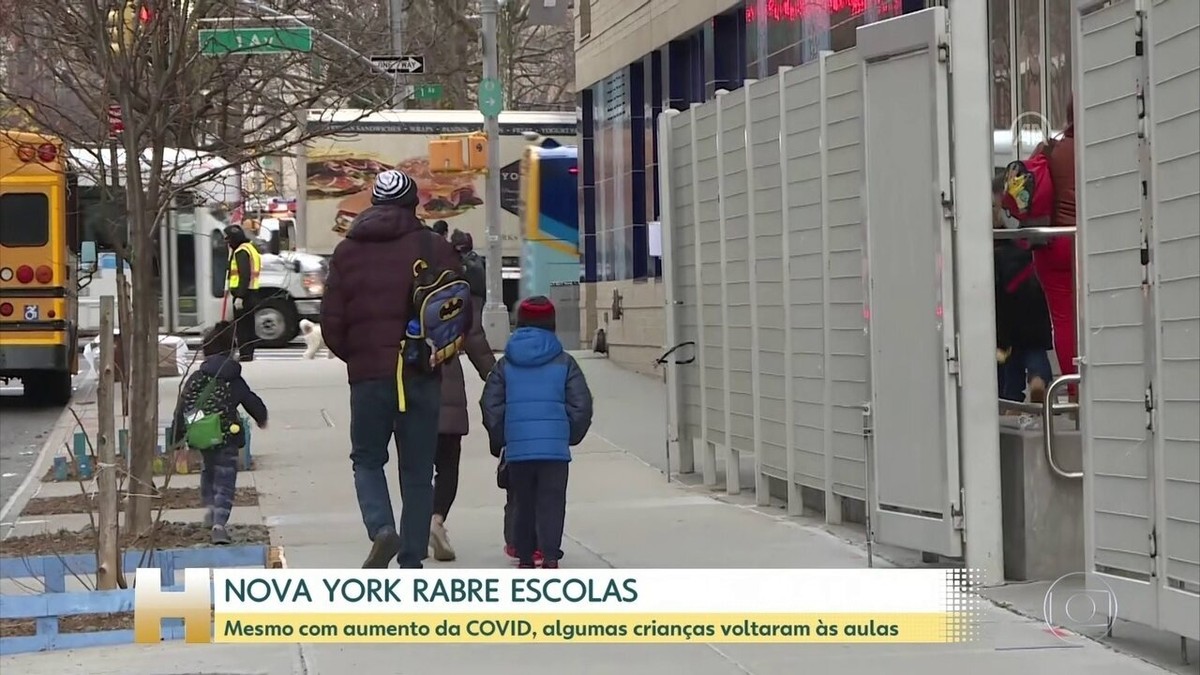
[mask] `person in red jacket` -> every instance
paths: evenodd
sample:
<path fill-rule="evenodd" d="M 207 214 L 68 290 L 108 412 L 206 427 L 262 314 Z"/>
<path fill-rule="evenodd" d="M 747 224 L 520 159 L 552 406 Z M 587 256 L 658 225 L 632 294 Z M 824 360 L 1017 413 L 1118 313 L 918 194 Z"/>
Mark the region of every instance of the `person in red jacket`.
<path fill-rule="evenodd" d="M 1077 353 L 1075 251 L 1075 240 L 1072 235 L 1054 237 L 1033 251 L 1035 269 L 1045 295 L 1052 323 L 1054 351 L 1062 374 L 1072 374 L 1077 372 L 1075 361 Z M 1073 102 L 1067 102 L 1067 125 L 1059 139 L 1049 141 L 1038 148 L 1035 152 L 1049 151 L 1048 166 L 1053 184 L 1055 202 L 1050 225 L 1056 227 L 1076 226 L 1076 198 Z M 1073 399 L 1077 394 L 1076 387 L 1072 386 L 1067 389 Z"/>
<path fill-rule="evenodd" d="M 426 252 L 432 264 L 445 269 L 462 267 L 457 255 L 445 238 L 425 227 L 417 217 L 418 189 L 415 180 L 400 171 L 388 170 L 375 179 L 371 205 L 356 218 L 331 257 L 321 310 L 322 334 L 328 349 L 346 364 L 351 393 L 351 455 L 357 499 L 372 547 L 363 568 L 386 568 L 394 556 L 402 568 L 421 568 L 428 548 L 433 507 L 433 475 L 438 436 L 441 381 L 440 370 L 427 374 L 404 367 L 401 377 L 406 399 L 405 412 L 400 411 L 397 376 L 399 357 L 413 310 L 414 265 Z M 395 435 L 404 497 L 399 527 L 397 529 L 384 468 L 389 459 L 388 443 Z"/>

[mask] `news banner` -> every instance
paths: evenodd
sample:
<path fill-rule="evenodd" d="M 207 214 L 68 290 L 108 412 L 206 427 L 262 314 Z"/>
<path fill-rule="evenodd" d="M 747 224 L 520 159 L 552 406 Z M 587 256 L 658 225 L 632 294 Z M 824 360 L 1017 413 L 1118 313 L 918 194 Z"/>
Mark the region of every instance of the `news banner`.
<path fill-rule="evenodd" d="M 250 643 L 588 643 L 944 643 L 976 640 L 980 603 L 971 571 L 936 569 L 760 569 L 530 570 L 306 570 L 186 569 L 182 590 L 159 588 L 158 570 L 139 570 L 135 592 L 135 640 L 157 643 L 164 620 L 183 620 L 187 642 Z"/>

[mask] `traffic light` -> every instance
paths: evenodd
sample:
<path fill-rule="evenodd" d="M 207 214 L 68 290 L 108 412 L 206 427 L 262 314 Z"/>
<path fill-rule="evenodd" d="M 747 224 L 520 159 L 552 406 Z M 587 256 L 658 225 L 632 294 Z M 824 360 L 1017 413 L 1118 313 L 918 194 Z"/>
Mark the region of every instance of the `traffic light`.
<path fill-rule="evenodd" d="M 488 155 L 487 135 L 480 133 L 471 133 L 458 135 L 447 135 L 429 142 L 428 151 L 431 171 L 435 173 L 459 173 L 467 171 L 476 172 L 486 171 Z"/>

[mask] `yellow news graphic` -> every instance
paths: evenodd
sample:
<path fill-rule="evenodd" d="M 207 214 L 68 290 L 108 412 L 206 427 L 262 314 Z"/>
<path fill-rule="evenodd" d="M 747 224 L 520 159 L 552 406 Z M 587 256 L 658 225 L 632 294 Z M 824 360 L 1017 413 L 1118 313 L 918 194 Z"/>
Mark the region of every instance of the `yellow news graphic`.
<path fill-rule="evenodd" d="M 980 601 L 969 571 L 924 569 L 794 570 L 538 570 L 531 574 L 523 570 L 226 570 L 186 569 L 183 591 L 161 589 L 157 570 L 139 570 L 135 594 L 135 641 L 158 643 L 163 619 L 183 619 L 188 643 L 688 643 L 961 643 L 977 638 Z"/>

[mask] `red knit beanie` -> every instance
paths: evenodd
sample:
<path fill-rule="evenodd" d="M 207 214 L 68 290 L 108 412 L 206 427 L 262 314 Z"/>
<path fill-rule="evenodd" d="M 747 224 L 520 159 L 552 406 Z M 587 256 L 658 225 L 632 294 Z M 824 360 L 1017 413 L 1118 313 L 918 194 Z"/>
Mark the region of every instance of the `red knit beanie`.
<path fill-rule="evenodd" d="M 555 308 L 551 301 L 544 296 L 532 296 L 524 300 L 519 304 L 517 314 L 517 327 L 532 327 L 541 328 L 552 332 L 556 330 L 556 321 Z"/>

